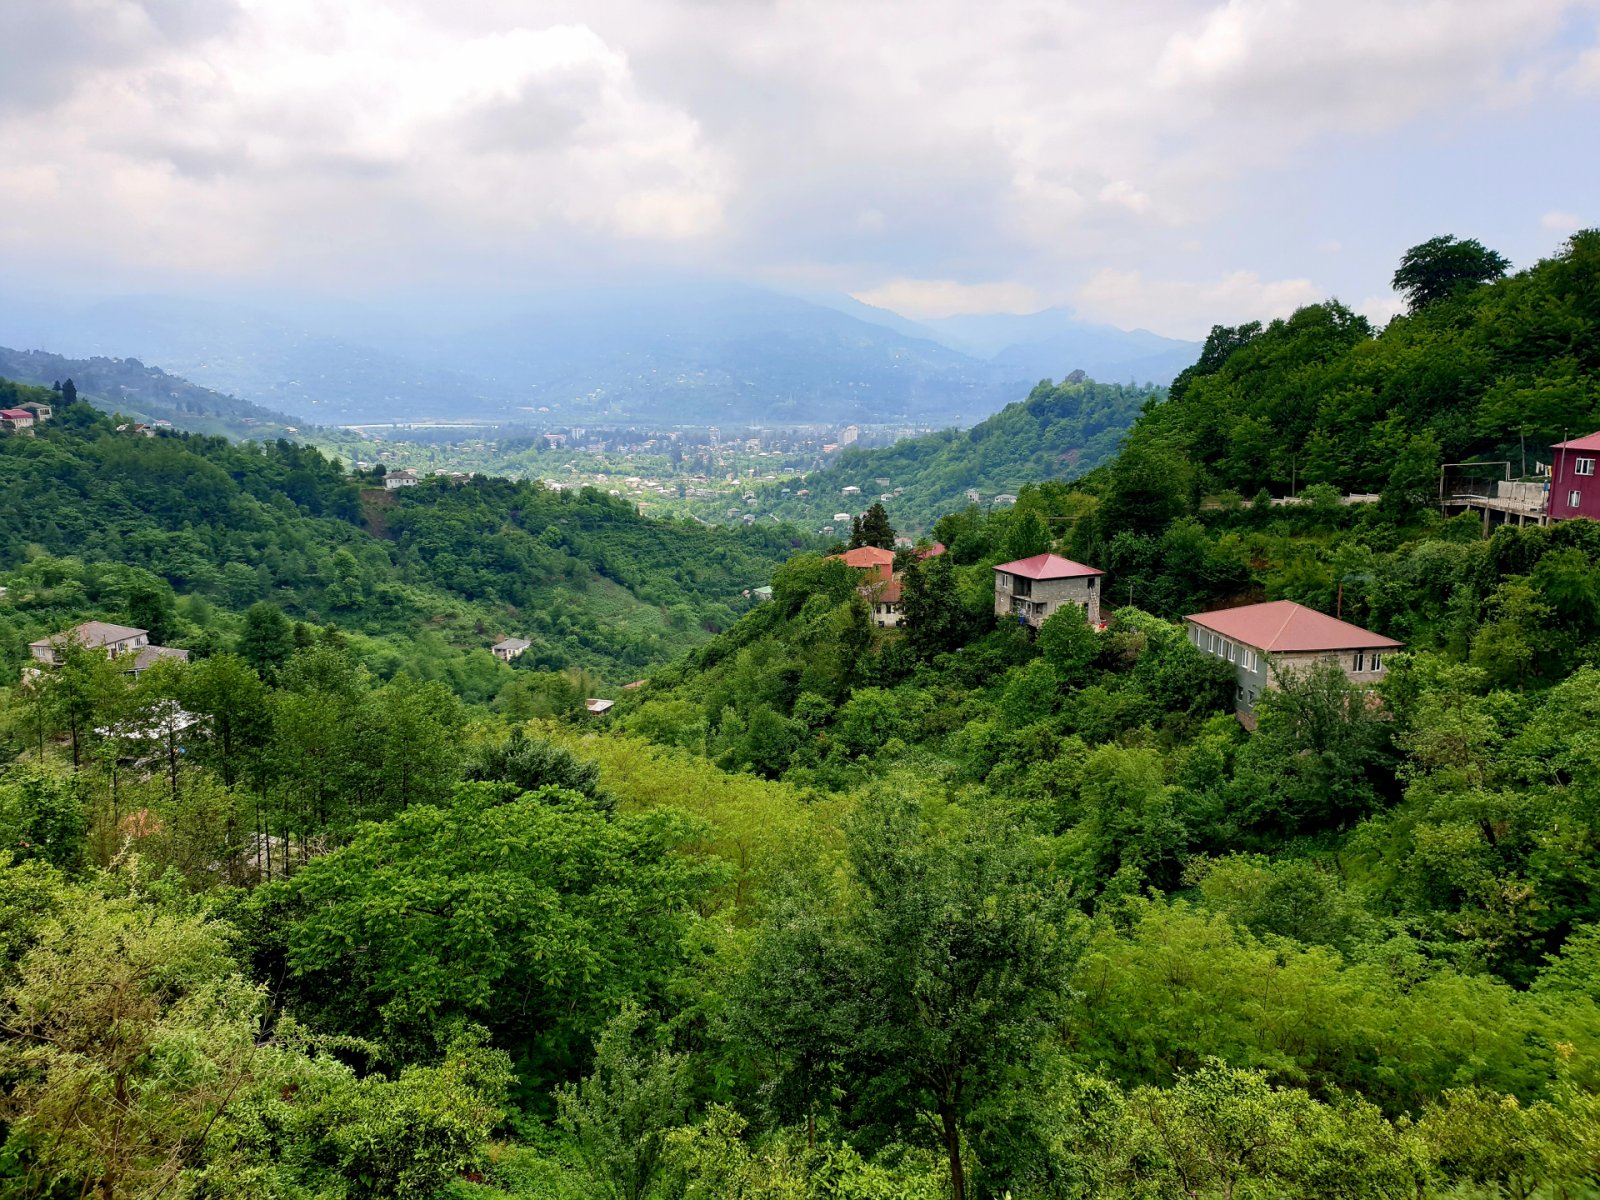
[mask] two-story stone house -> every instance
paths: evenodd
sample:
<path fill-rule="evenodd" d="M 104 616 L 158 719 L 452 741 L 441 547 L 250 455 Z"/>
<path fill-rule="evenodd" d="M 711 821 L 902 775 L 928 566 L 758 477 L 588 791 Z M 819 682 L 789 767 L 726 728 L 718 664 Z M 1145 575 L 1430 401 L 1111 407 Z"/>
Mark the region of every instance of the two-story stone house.
<path fill-rule="evenodd" d="M 1192 615 L 1185 618 L 1189 639 L 1200 651 L 1233 664 L 1236 677 L 1236 709 L 1243 724 L 1253 729 L 1255 707 L 1261 695 L 1269 688 L 1278 686 L 1278 677 L 1285 671 L 1304 670 L 1320 662 L 1335 662 L 1354 685 L 1373 685 L 1387 674 L 1387 655 L 1402 648 L 1404 644 L 1290 601 L 1275 601 Z"/>
<path fill-rule="evenodd" d="M 1089 624 L 1100 625 L 1099 581 L 1105 572 L 1051 553 L 1045 553 L 995 566 L 995 615 L 1011 615 L 1037 630 L 1062 605 L 1072 604 L 1082 609 Z"/>

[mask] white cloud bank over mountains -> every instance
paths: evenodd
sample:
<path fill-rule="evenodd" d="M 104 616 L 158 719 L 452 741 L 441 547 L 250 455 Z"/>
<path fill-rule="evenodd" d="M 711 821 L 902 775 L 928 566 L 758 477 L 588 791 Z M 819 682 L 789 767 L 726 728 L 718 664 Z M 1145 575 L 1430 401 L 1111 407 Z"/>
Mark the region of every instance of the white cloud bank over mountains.
<path fill-rule="evenodd" d="M 20 275 L 96 272 L 119 278 L 361 288 L 446 284 L 501 289 L 552 278 L 685 269 L 844 291 L 919 315 L 1068 303 L 1091 318 L 1193 337 L 1213 322 L 1272 316 L 1337 290 L 1384 310 L 1386 276 L 1403 246 L 1441 231 L 1481 237 L 1514 255 L 1550 251 L 1553 237 L 1600 214 L 1574 210 L 1600 191 L 1560 128 L 1600 100 L 1595 0 L 1229 0 L 1132 0 L 1124 4 L 951 0 L 551 0 L 53 0 L 0 5 L 0 253 Z M 1481 162 L 1477 208 L 1458 200 L 1482 126 L 1553 166 L 1510 178 Z"/>

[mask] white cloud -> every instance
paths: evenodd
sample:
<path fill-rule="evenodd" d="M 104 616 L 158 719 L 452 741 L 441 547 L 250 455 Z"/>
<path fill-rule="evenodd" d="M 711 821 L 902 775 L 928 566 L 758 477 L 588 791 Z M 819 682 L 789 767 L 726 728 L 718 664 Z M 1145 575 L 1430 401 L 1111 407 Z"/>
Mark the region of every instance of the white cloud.
<path fill-rule="evenodd" d="M 1126 323 L 1192 330 L 1294 294 L 1307 270 L 1359 270 L 1358 252 L 1274 264 L 1255 250 L 1256 230 L 1217 232 L 1249 200 L 1312 153 L 1354 154 L 1361 141 L 1433 113 L 1461 117 L 1600 76 L 1600 59 L 1562 45 L 1563 22 L 1594 0 L 1132 0 L 1115 8 L 1085 0 L 918 0 L 705 3 L 696 0 L 275 0 L 0 0 L 0 249 L 11 263 L 164 269 L 234 277 L 440 279 L 658 265 L 814 280 L 919 311 L 1018 308 L 1080 290 Z M 1178 255 L 1205 284 L 1158 282 Z M 1303 237 L 1299 255 L 1315 254 L 1335 231 L 1318 229 Z M 7 89 L 33 60 L 49 66 Z M 1263 277 L 1224 271 L 1246 261 Z"/>
<path fill-rule="evenodd" d="M 267 270 L 285 255 L 300 261 L 305 250 L 343 270 L 387 243 L 389 256 L 523 244 L 529 237 L 558 242 L 574 235 L 671 243 L 709 236 L 720 225 L 729 173 L 691 115 L 641 90 L 624 53 L 578 23 L 449 35 L 423 18 L 367 0 L 330 6 L 298 0 L 248 0 L 239 36 L 206 42 L 204 54 L 154 52 L 136 66 L 96 74 L 65 103 L 0 125 L 0 162 L 53 164 L 55 185 L 0 196 L 0 245 L 37 246 L 41 228 L 69 225 L 79 243 L 94 243 L 124 261 L 230 272 Z"/>
<path fill-rule="evenodd" d="M 1552 211 L 1544 214 L 1541 220 L 1541 226 L 1545 229 L 1561 235 L 1568 235 L 1584 228 L 1584 221 L 1579 215 L 1566 211 Z"/>
<path fill-rule="evenodd" d="M 1104 268 L 1087 281 L 1074 295 L 1074 307 L 1085 317 L 1126 326 L 1139 325 L 1170 336 L 1203 338 L 1212 324 L 1234 324 L 1287 316 L 1299 307 L 1323 298 L 1323 291 L 1307 279 L 1264 280 L 1251 271 L 1236 271 L 1208 281 L 1149 280 L 1139 271 Z"/>
<path fill-rule="evenodd" d="M 1355 311 L 1364 316 L 1377 328 L 1381 328 L 1395 317 L 1407 311 L 1408 306 L 1403 297 L 1393 293 L 1369 296 L 1355 306 Z"/>
<path fill-rule="evenodd" d="M 1023 314 L 1037 311 L 1044 306 L 1035 290 L 1024 284 L 1001 282 L 966 284 L 950 280 L 897 279 L 871 289 L 852 293 L 856 300 L 875 307 L 886 308 L 913 318 L 934 318 L 967 313 L 1008 313 Z"/>

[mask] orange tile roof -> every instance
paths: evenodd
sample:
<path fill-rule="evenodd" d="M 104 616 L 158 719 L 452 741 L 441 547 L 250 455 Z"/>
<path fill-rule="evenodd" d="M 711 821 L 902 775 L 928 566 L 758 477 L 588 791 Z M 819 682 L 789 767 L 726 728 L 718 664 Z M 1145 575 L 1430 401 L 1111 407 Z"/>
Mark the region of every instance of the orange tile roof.
<path fill-rule="evenodd" d="M 849 566 L 856 568 L 869 568 L 893 564 L 894 558 L 893 552 L 872 546 L 863 546 L 832 557 L 841 559 Z"/>

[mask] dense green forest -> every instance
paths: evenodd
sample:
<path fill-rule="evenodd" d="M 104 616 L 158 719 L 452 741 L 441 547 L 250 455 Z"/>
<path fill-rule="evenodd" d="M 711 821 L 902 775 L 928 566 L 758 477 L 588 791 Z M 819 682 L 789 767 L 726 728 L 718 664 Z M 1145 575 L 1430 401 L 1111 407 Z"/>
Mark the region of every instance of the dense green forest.
<path fill-rule="evenodd" d="M 951 511 L 933 525 L 946 555 L 902 559 L 904 625 L 875 629 L 854 573 L 840 561 L 797 552 L 771 572 L 773 594 L 594 718 L 373 669 L 357 636 L 258 614 L 189 663 L 161 662 L 130 684 L 102 655 L 78 649 L 6 695 L 0 872 L 0 1180 L 17 1196 L 793 1198 L 797 1200 L 1586 1197 L 1600 1187 L 1600 529 L 1586 520 L 1521 529 L 1439 517 L 1420 483 L 1445 453 L 1494 453 L 1524 435 L 1464 392 L 1475 432 L 1447 443 L 1448 405 L 1400 412 L 1405 444 L 1437 449 L 1375 476 L 1319 475 L 1293 506 L 1232 497 L 1279 482 L 1198 435 L 1200 411 L 1283 403 L 1340 356 L 1441 330 L 1410 358 L 1454 359 L 1467 327 L 1509 294 L 1562 328 L 1539 346 L 1509 308 L 1502 337 L 1481 331 L 1493 380 L 1548 379 L 1559 356 L 1591 364 L 1600 325 L 1600 234 L 1584 234 L 1531 272 L 1436 278 L 1409 317 L 1342 350 L 1295 334 L 1333 311 L 1324 305 L 1258 331 L 1217 330 L 1198 369 L 1138 418 L 1123 452 L 1098 471 L 1023 487 L 1014 508 Z M 1198 608 L 1287 597 L 1406 641 L 1373 697 L 1331 667 L 1282 676 L 1248 734 L 1234 716 L 1233 669 L 1195 650 L 1174 618 Z M 1105 567 L 1109 628 L 1092 629 L 1069 607 L 1034 633 L 993 615 L 993 564 L 1050 549 Z M 444 572 L 463 593 L 503 587 L 501 562 L 462 556 L 484 536 L 463 487 L 440 549 L 396 549 L 395 569 Z M 583 554 L 630 556 L 635 571 L 673 545 L 665 526 L 606 543 L 599 525 Z M 1330 461 L 1356 461 L 1373 425 L 1333 420 L 1340 400 L 1321 397 Z M 424 493 L 382 513 L 399 547 L 410 537 Z M 1381 499 L 1341 504 L 1340 487 L 1366 483 Z M 353 485 L 328 469 L 324 505 Z"/>
<path fill-rule="evenodd" d="M 1076 477 L 1110 459 L 1144 407 L 1164 394 L 1161 388 L 1096 383 L 1077 374 L 1061 383 L 1041 382 L 1025 400 L 1012 404 L 968 430 L 954 430 L 903 440 L 887 448 L 846 448 L 826 470 L 807 475 L 802 482 L 787 480 L 757 488 L 761 510 L 815 529 L 829 523 L 835 510 L 857 511 L 865 498 L 895 491 L 887 503 L 894 519 L 907 529 L 926 530 L 938 517 L 964 504 L 967 490 L 978 490 L 986 502 L 1001 494 L 1016 494 L 1025 483 Z M 859 487 L 861 496 L 845 496 L 842 488 Z"/>
<path fill-rule="evenodd" d="M 185 431 L 245 438 L 275 437 L 299 424 L 295 418 L 198 385 L 131 358 L 119 359 L 99 356 L 87 359 L 74 359 L 39 350 L 18 351 L 0 346 L 0 377 L 45 388 L 71 379 L 82 398 L 103 411 L 146 422 L 164 420 Z"/>
<path fill-rule="evenodd" d="M 386 493 L 379 479 L 353 477 L 315 450 L 284 441 L 236 444 L 217 438 L 169 434 L 148 438 L 116 433 L 109 421 L 82 402 L 63 408 L 33 436 L 0 438 L 0 504 L 10 516 L 0 529 L 0 573 L 9 592 L 0 606 L 0 653 L 15 671 L 30 641 L 91 615 L 150 629 L 157 642 L 205 653 L 232 646 L 252 605 L 267 604 L 303 623 L 339 625 L 367 665 L 385 679 L 404 669 L 417 678 L 442 678 L 467 698 L 485 701 L 510 684 L 527 685 L 522 673 L 492 659 L 486 647 L 511 634 L 534 642 L 515 665 L 544 673 L 582 667 L 620 685 L 732 621 L 743 590 L 765 578 L 792 545 L 782 533 L 647 521 L 622 502 L 591 490 L 552 493 L 533 483 L 438 478 Z"/>

